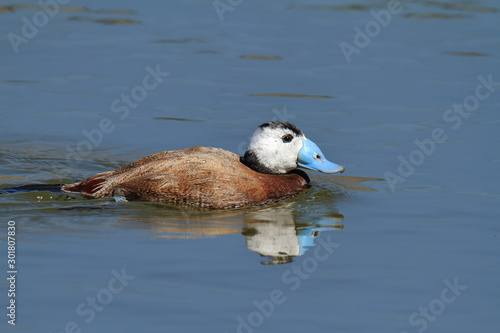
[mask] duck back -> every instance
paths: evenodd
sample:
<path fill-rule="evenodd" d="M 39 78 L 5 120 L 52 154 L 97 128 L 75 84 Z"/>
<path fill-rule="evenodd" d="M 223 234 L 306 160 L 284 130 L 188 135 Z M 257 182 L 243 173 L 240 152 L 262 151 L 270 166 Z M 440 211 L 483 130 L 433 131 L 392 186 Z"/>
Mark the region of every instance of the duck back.
<path fill-rule="evenodd" d="M 240 162 L 240 156 L 231 152 L 217 148 L 196 146 L 188 149 L 161 152 L 143 158 L 131 164 L 112 171 L 101 173 L 76 183 L 64 185 L 62 191 L 69 193 L 79 193 L 96 198 L 109 197 L 118 195 L 133 199 L 162 202 L 169 202 L 211 209 L 224 209 L 271 203 L 291 196 L 304 189 L 309 187 L 309 180 L 306 174 L 299 170 L 283 175 L 271 175 L 257 172 Z"/>

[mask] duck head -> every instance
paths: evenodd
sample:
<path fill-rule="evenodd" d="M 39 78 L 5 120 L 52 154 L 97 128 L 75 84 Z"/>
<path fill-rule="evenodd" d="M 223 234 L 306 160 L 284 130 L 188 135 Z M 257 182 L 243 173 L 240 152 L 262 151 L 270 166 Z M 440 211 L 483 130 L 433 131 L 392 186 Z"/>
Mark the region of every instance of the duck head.
<path fill-rule="evenodd" d="M 328 161 L 315 143 L 305 137 L 301 130 L 297 127 L 289 122 L 274 121 L 265 123 L 259 126 L 251 138 L 249 145 L 242 160 L 245 164 L 254 170 L 262 173 L 273 174 L 285 174 L 299 167 L 319 171 L 325 173 L 335 173 L 344 171 L 344 167 Z"/>

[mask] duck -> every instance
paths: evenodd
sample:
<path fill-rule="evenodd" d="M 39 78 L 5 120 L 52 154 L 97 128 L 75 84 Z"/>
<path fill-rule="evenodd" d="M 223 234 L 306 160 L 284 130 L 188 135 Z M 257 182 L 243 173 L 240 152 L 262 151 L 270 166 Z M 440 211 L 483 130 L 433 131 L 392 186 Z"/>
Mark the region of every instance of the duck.
<path fill-rule="evenodd" d="M 310 178 L 302 169 L 308 169 L 330 174 L 344 172 L 345 168 L 326 159 L 318 146 L 306 137 L 300 129 L 289 122 L 279 121 L 270 121 L 260 125 L 250 138 L 248 146 L 243 156 L 218 148 L 196 146 L 185 149 L 160 152 L 140 159 L 130 164 L 111 171 L 104 172 L 74 183 L 62 185 L 62 192 L 82 195 L 94 198 L 119 197 L 124 200 L 138 200 L 178 204 L 209 209 L 233 209 L 251 206 L 267 205 L 293 196 L 310 187 Z"/>

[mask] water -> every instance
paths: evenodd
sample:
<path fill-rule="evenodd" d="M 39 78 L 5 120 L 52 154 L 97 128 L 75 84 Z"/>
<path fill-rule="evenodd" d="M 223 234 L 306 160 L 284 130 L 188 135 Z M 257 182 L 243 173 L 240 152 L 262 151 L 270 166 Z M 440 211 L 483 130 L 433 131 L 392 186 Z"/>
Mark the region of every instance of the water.
<path fill-rule="evenodd" d="M 70 1 L 45 22 L 38 7 L 0 1 L 1 29 L 1 187 L 34 183 L 70 182 L 112 169 L 159 151 L 186 148 L 197 144 L 219 147 L 241 154 L 256 126 L 271 119 L 290 120 L 321 147 L 327 158 L 346 167 L 346 177 L 386 177 L 389 181 L 335 184 L 339 180 L 309 171 L 314 187 L 296 197 L 272 206 L 227 212 L 202 212 L 141 202 L 117 203 L 107 200 L 91 200 L 46 192 L 1 194 L 3 272 L 7 276 L 7 221 L 16 222 L 16 328 L 8 324 L 3 314 L 2 332 L 104 332 L 115 331 L 224 332 L 329 331 L 352 332 L 450 332 L 497 331 L 499 306 L 498 159 L 500 86 L 483 82 L 500 81 L 498 45 L 500 6 L 494 1 L 412 2 L 388 15 L 388 2 L 282 2 L 244 1 L 219 15 L 210 1 L 156 2 Z M 23 18 L 39 26 L 14 46 L 9 40 L 9 31 L 23 37 Z M 9 284 L 2 280 L 2 303 L 7 314 Z M 364 38 L 356 28 L 369 33 Z"/>

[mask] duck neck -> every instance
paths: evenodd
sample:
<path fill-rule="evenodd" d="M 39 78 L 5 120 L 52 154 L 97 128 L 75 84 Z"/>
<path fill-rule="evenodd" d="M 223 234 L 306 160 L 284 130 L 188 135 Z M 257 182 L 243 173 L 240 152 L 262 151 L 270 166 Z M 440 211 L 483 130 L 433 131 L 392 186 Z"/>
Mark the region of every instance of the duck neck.
<path fill-rule="evenodd" d="M 282 173 L 277 172 L 268 167 L 261 163 L 257 156 L 253 151 L 249 150 L 247 150 L 244 155 L 245 156 L 240 157 L 240 162 L 247 166 L 253 170 L 260 173 L 277 175 Z"/>
<path fill-rule="evenodd" d="M 272 170 L 261 163 L 253 152 L 247 150 L 244 156 L 240 158 L 240 162 L 257 172 L 265 174 L 278 175 L 285 175 L 282 173 L 277 173 Z M 310 184 L 310 179 L 304 171 L 297 168 L 298 169 L 291 170 L 288 174 L 296 174 L 300 176 L 305 180 L 307 184 Z"/>

